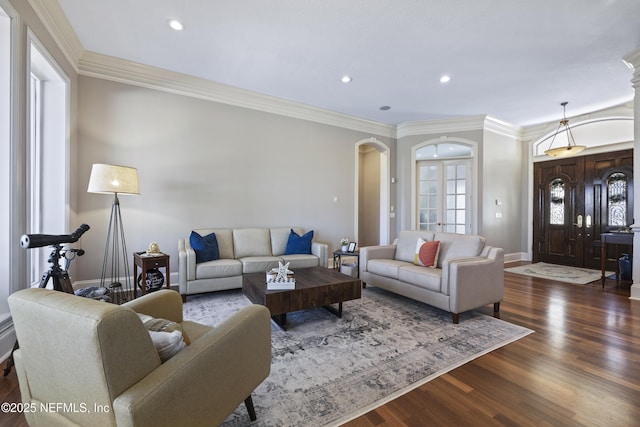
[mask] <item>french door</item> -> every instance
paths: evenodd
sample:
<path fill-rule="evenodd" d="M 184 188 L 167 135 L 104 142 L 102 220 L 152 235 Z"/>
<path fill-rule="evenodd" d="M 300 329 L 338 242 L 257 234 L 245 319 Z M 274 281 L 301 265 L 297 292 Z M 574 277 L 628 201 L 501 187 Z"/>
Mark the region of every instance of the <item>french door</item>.
<path fill-rule="evenodd" d="M 462 160 L 440 161 L 420 161 L 417 165 L 418 213 L 417 211 L 418 228 L 422 230 L 441 231 L 462 234 L 467 234 L 471 232 L 471 187 L 470 178 L 471 160 L 467 159 Z"/>
<path fill-rule="evenodd" d="M 534 164 L 534 235 L 533 260 L 558 264 L 599 269 L 601 265 L 600 257 L 601 241 L 600 234 L 608 232 L 622 230 L 633 223 L 633 149 L 616 152 L 542 162 Z M 608 268 L 616 268 L 613 264 Z"/>

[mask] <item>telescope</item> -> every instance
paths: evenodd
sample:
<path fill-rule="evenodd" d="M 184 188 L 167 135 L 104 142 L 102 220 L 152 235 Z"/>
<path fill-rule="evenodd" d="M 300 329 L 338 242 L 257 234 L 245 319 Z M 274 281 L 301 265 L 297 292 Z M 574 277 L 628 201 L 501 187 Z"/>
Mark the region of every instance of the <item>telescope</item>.
<path fill-rule="evenodd" d="M 67 243 L 74 243 L 81 237 L 83 233 L 90 229 L 89 225 L 85 224 L 81 224 L 73 233 L 64 235 L 33 234 L 25 234 L 21 237 L 20 244 L 23 249 L 27 249 L 48 246 L 55 246 Z"/>

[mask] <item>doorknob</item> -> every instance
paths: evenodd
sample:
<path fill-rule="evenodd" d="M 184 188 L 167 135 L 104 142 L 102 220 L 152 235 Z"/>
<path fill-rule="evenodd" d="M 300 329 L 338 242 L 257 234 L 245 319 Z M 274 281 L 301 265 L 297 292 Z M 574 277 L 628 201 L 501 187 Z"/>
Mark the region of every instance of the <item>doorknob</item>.
<path fill-rule="evenodd" d="M 592 219 L 591 215 L 587 215 L 586 218 L 586 227 L 587 229 L 591 228 L 592 224 Z"/>
<path fill-rule="evenodd" d="M 582 215 L 578 215 L 577 218 L 577 223 L 575 223 L 572 225 L 579 227 L 577 228 L 582 228 L 583 222 L 583 217 Z"/>

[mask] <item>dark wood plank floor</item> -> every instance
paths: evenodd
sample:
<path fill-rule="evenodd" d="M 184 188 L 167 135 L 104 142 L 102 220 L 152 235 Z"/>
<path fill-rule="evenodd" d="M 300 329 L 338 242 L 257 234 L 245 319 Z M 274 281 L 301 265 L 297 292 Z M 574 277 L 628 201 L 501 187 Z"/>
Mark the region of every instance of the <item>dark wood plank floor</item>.
<path fill-rule="evenodd" d="M 591 285 L 573 285 L 505 273 L 505 297 L 501 307 L 501 319 L 533 329 L 535 333 L 466 364 L 346 424 L 350 427 L 394 426 L 640 426 L 640 301 L 629 301 L 629 284 L 617 286 L 614 281 L 608 281 L 604 291 L 597 282 Z M 0 380 L 0 402 L 16 402 L 20 400 L 15 370 L 8 377 Z M 0 414 L 0 426 L 27 426 L 24 417 Z M 493 306 L 488 306 L 481 311 L 491 315 Z"/>
<path fill-rule="evenodd" d="M 472 361 L 369 413 L 348 423 L 347 427 L 399 426 L 640 426 L 640 301 L 629 301 L 629 284 L 617 286 L 615 281 L 607 281 L 604 291 L 598 282 L 588 285 L 575 285 L 505 273 L 505 297 L 501 307 L 501 319 L 535 330 L 533 334 Z M 491 315 L 491 306 L 481 310 Z"/>

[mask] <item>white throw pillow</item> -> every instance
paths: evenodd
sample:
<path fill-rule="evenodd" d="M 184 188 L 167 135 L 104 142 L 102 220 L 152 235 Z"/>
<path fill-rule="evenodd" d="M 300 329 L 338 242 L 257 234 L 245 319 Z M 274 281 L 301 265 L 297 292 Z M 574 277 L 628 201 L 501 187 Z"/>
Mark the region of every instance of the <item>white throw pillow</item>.
<path fill-rule="evenodd" d="M 163 364 L 165 362 L 185 348 L 186 346 L 182 337 L 182 332 L 178 330 L 175 330 L 171 332 L 163 332 L 149 331 L 150 336 Z"/>
<path fill-rule="evenodd" d="M 163 363 L 168 360 L 187 346 L 183 338 L 182 329 L 178 323 L 164 319 L 155 318 L 144 314 L 138 313 L 139 317 L 148 331 L 162 362 Z"/>

